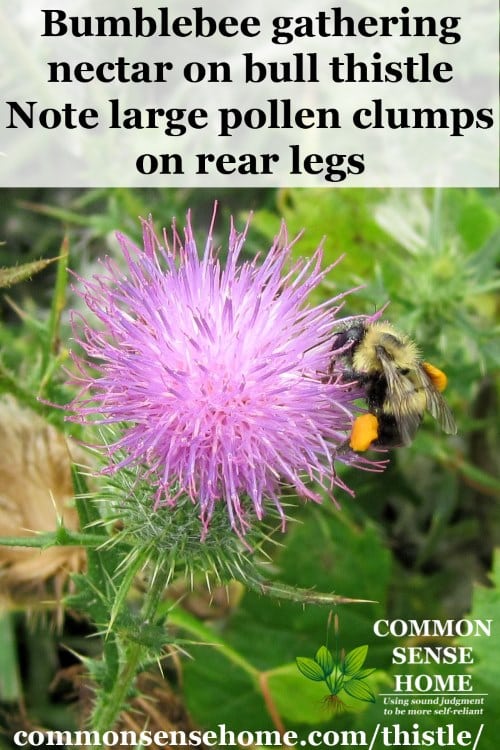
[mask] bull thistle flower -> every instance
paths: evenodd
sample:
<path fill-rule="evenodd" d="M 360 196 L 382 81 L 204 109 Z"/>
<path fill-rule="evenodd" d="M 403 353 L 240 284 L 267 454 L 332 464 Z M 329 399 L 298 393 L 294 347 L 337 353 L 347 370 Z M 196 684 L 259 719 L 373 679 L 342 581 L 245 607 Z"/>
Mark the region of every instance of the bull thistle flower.
<path fill-rule="evenodd" d="M 292 487 L 300 497 L 320 502 L 323 496 L 310 487 L 314 482 L 331 493 L 335 486 L 348 490 L 335 471 L 335 461 L 362 464 L 366 461 L 343 447 L 352 422 L 353 401 L 361 394 L 341 381 L 326 377 L 332 356 L 332 331 L 345 321 L 336 317 L 342 305 L 342 294 L 317 306 L 308 305 L 308 296 L 332 268 L 321 269 L 322 247 L 309 258 L 291 263 L 291 246 L 284 223 L 266 256 L 242 261 L 241 256 L 249 225 L 239 234 L 232 222 L 225 265 L 213 243 L 214 212 L 204 251 L 199 255 L 188 213 L 183 240 L 173 222 L 171 238 L 163 231 L 163 242 L 156 236 L 151 218 L 143 223 L 143 249 L 119 233 L 117 237 L 127 265 L 126 273 L 110 258 L 102 260 L 103 273 L 81 283 L 78 293 L 95 317 L 93 321 L 73 315 L 73 332 L 86 357 L 73 354 L 80 391 L 70 406 L 73 420 L 88 424 L 113 425 L 114 439 L 105 446 L 108 463 L 103 472 L 114 475 L 134 468 L 141 484 L 151 486 L 151 511 L 189 499 L 197 508 L 204 540 L 215 512 L 224 504 L 230 525 L 240 538 L 273 506 L 285 526 L 285 513 L 280 497 L 283 486 Z"/>

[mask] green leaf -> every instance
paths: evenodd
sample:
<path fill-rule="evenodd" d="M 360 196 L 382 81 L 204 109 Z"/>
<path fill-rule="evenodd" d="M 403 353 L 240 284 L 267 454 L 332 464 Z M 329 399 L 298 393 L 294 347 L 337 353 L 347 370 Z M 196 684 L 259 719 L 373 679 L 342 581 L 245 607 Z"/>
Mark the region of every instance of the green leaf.
<path fill-rule="evenodd" d="M 325 675 L 321 666 L 314 660 L 307 657 L 296 657 L 296 663 L 297 667 L 302 674 L 308 679 L 314 681 L 324 681 Z"/>
<path fill-rule="evenodd" d="M 348 695 L 358 700 L 374 703 L 375 701 L 375 696 L 370 688 L 363 682 L 356 678 L 354 678 L 343 684 L 343 688 Z"/>
<path fill-rule="evenodd" d="M 324 700 L 328 693 L 325 685 L 316 681 L 305 680 L 298 672 L 295 664 L 289 664 L 272 671 L 269 675 L 268 682 L 270 692 L 274 703 L 279 713 L 285 721 L 290 722 L 311 725 L 317 725 L 329 719 L 324 707 Z"/>
<path fill-rule="evenodd" d="M 352 650 L 347 653 L 343 664 L 342 671 L 345 675 L 356 675 L 362 667 L 366 658 L 368 650 L 368 645 L 362 645 Z"/>
<path fill-rule="evenodd" d="M 185 674 L 184 693 L 190 712 L 206 727 L 214 727 L 220 723 L 225 723 L 232 729 L 247 728 L 247 730 L 272 728 L 272 723 L 268 715 L 262 694 L 258 690 L 256 681 L 247 671 L 243 669 L 223 651 L 216 647 L 211 646 L 209 641 L 202 647 L 191 646 L 189 650 L 192 659 L 184 665 Z M 298 678 L 306 685 L 313 685 L 297 673 Z M 214 641 L 220 640 L 219 635 L 214 635 Z"/>

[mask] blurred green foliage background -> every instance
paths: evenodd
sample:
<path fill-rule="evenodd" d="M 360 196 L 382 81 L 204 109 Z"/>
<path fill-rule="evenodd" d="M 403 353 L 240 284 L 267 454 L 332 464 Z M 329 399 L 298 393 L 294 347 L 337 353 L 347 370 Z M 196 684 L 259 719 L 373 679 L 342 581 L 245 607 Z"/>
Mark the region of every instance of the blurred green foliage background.
<path fill-rule="evenodd" d="M 391 650 L 397 642 L 373 635 L 375 619 L 493 618 L 493 639 L 473 645 L 476 661 L 472 668 L 475 692 L 490 692 L 482 750 L 494 750 L 500 725 L 497 707 L 500 696 L 500 605 L 494 568 L 494 551 L 500 540 L 498 424 L 498 265 L 500 258 L 500 194 L 498 190 L 449 189 L 439 190 L 288 189 L 278 190 L 138 190 L 116 189 L 86 191 L 4 190 L 0 193 L 0 267 L 9 267 L 57 256 L 67 235 L 71 268 L 84 276 L 98 271 L 97 257 L 118 252 L 113 233 L 118 229 L 140 243 L 140 217 L 152 214 L 159 229 L 175 216 L 180 227 L 189 207 L 201 248 L 216 198 L 219 203 L 216 236 L 223 253 L 231 214 L 241 228 L 251 210 L 254 214 L 245 253 L 265 252 L 284 218 L 291 238 L 305 229 L 293 252 L 307 256 L 323 241 L 325 266 L 344 254 L 344 259 L 328 276 L 313 302 L 353 287 L 363 286 L 346 300 L 345 314 L 371 313 L 389 301 L 386 317 L 416 340 L 426 359 L 449 374 L 447 397 L 459 427 L 457 437 L 445 436 L 429 417 L 411 447 L 391 452 L 389 466 L 382 475 L 346 469 L 346 482 L 356 490 L 356 498 L 342 497 L 340 512 L 326 498 L 323 506 L 302 505 L 273 559 L 272 571 L 286 583 L 378 602 L 338 607 L 341 645 L 347 650 L 367 643 L 369 648 L 366 666 L 376 668 L 371 685 L 378 692 L 391 692 L 394 674 L 403 670 L 391 664 Z M 332 717 L 321 707 L 321 690 L 311 694 L 311 684 L 295 669 L 295 656 L 310 656 L 332 636 L 327 633 L 328 612 L 319 607 L 277 602 L 250 592 L 241 592 L 236 603 L 217 618 L 178 611 L 171 620 L 204 647 L 192 644 L 186 649 L 195 657 L 170 676 L 196 723 L 207 728 L 223 721 L 234 730 L 273 727 L 265 699 L 268 688 L 285 727 L 369 728 L 395 720 L 384 715 L 383 699 L 363 706 L 363 712 Z M 0 637 L 7 639 L 0 666 L 0 721 L 8 734 L 14 726 L 74 727 L 78 695 L 69 696 L 53 683 L 60 670 L 77 662 L 65 648 L 93 654 L 99 646 L 90 626 L 68 613 L 62 632 L 56 632 L 45 617 L 27 623 L 23 607 L 3 607 Z M 69 343 L 68 311 L 63 311 L 57 362 L 47 361 L 58 267 L 52 263 L 31 278 L 4 289 L 0 302 L 0 393 L 9 393 L 63 428 L 61 414 L 35 399 L 64 402 L 69 395 L 60 366 Z M 479 718 L 461 716 L 453 721 L 476 732 Z M 447 723 L 440 717 L 418 718 L 422 728 Z M 415 673 L 443 673 L 443 666 L 413 667 Z M 257 673 L 268 687 L 256 690 Z M 223 643 L 217 648 L 206 645 L 215 639 Z M 78 303 L 70 294 L 66 308 Z"/>

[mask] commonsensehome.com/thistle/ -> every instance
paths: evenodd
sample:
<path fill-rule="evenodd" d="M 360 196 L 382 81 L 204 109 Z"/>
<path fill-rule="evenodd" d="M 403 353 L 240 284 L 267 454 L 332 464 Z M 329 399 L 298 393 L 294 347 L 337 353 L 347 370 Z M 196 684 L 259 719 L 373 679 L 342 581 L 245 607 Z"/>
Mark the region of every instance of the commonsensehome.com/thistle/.
<path fill-rule="evenodd" d="M 218 747 L 251 747 L 255 746 L 270 747 L 374 747 L 377 740 L 384 747 L 400 746 L 425 747 L 443 746 L 460 747 L 477 746 L 484 724 L 480 725 L 476 733 L 456 729 L 452 723 L 421 731 L 418 723 L 413 723 L 411 731 L 402 729 L 399 724 L 384 726 L 377 724 L 371 733 L 361 730 L 324 731 L 314 730 L 302 739 L 296 731 L 261 730 L 251 731 L 243 730 L 237 733 L 228 729 L 225 724 L 219 724 L 217 730 L 159 731 L 143 730 L 139 732 L 128 730 L 99 732 L 95 731 L 66 731 L 50 730 L 46 732 L 35 730 L 29 732 L 24 730 L 17 731 L 13 738 L 16 746 L 27 748 L 61 746 L 77 747 L 150 746 L 154 743 L 158 747 L 197 747 L 201 746 Z"/>

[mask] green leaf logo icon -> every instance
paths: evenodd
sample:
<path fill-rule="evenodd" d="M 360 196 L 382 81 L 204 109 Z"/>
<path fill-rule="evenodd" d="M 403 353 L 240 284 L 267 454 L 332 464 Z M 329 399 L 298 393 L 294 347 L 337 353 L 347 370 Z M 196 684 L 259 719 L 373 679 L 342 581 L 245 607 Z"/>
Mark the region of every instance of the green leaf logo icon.
<path fill-rule="evenodd" d="M 317 682 L 324 682 L 329 694 L 325 698 L 325 704 L 335 707 L 335 714 L 345 710 L 355 710 L 346 706 L 343 698 L 348 696 L 353 699 L 364 702 L 375 703 L 375 696 L 372 690 L 365 681 L 376 669 L 363 669 L 368 653 L 368 645 L 358 646 L 345 654 L 339 649 L 338 638 L 338 619 L 335 630 L 335 648 L 333 652 L 325 645 L 320 646 L 317 650 L 314 658 L 304 657 L 296 657 L 297 667 L 303 676 L 310 680 Z"/>
<path fill-rule="evenodd" d="M 325 675 L 320 665 L 315 660 L 305 657 L 296 657 L 296 663 L 299 670 L 307 679 L 320 682 L 325 680 Z"/>
<path fill-rule="evenodd" d="M 344 662 L 342 670 L 346 676 L 354 676 L 360 671 L 366 659 L 368 648 L 367 644 L 358 647 L 347 653 Z"/>
<path fill-rule="evenodd" d="M 331 675 L 335 667 L 335 663 L 331 652 L 325 646 L 321 646 L 316 653 L 314 659 L 317 664 L 322 668 L 324 677 L 327 677 Z"/>

